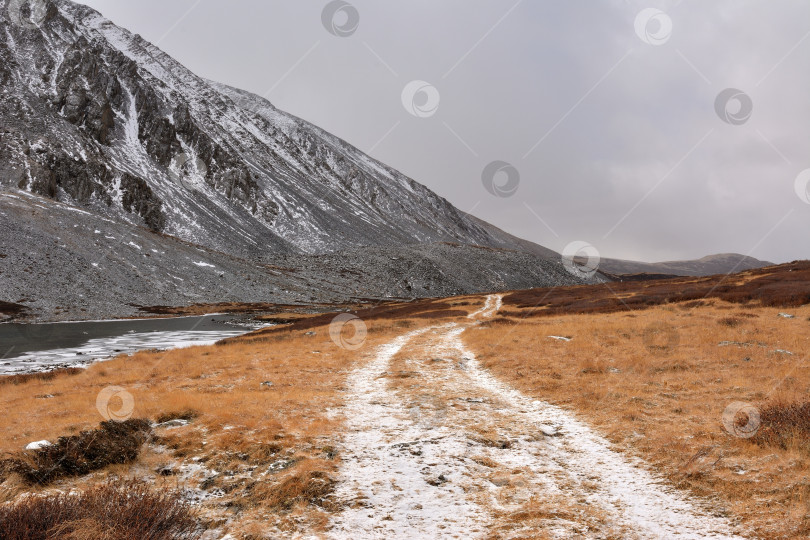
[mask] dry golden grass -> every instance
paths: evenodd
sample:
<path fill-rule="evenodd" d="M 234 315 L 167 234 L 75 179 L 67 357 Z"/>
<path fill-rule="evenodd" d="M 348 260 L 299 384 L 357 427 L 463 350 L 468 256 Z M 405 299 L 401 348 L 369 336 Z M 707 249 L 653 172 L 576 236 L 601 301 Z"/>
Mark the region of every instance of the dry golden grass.
<path fill-rule="evenodd" d="M 30 441 L 45 439 L 53 441 L 60 437 L 96 427 L 103 418 L 95 406 L 100 390 L 110 386 L 121 387 L 134 398 L 132 417 L 164 421 L 179 417 L 191 420 L 187 426 L 155 428 L 156 439 L 144 448 L 134 464 L 112 466 L 83 478 L 59 480 L 46 487 L 32 486 L 11 474 L 0 485 L 0 502 L 14 499 L 23 492 L 46 491 L 56 488 L 89 488 L 111 476 L 151 476 L 155 484 L 205 490 L 219 495 L 202 503 L 207 526 L 216 527 L 228 523 L 229 530 L 244 537 L 282 531 L 317 530 L 327 524 L 323 509 L 328 503 L 340 458 L 335 449 L 339 438 L 345 378 L 351 368 L 366 359 L 376 346 L 397 336 L 409 322 L 379 320 L 369 324 L 368 338 L 363 349 L 353 352 L 334 345 L 325 326 L 305 330 L 282 329 L 257 339 L 231 340 L 229 344 L 161 352 L 143 352 L 98 363 L 76 374 L 66 373 L 49 378 L 31 377 L 3 385 L 0 394 L 0 454 L 20 452 Z M 124 403 L 116 396 L 109 404 L 110 411 L 118 411 Z"/>
<path fill-rule="evenodd" d="M 810 399 L 810 306 L 788 309 L 743 306 L 712 300 L 694 310 L 683 304 L 659 306 L 647 310 L 619 313 L 519 318 L 529 310 L 509 309 L 511 317 L 501 317 L 465 332 L 464 339 L 488 369 L 527 394 L 572 410 L 623 449 L 644 458 L 677 486 L 718 501 L 718 508 L 757 534 L 769 538 L 806 538 L 810 533 L 810 450 L 801 436 L 780 447 L 730 435 L 722 425 L 723 410 L 733 402 L 748 402 L 764 410 L 769 403 L 803 403 Z M 784 310 L 796 315 L 792 320 L 777 315 Z M 570 336 L 568 343 L 547 336 Z M 727 341 L 751 345 L 718 345 Z"/>
<path fill-rule="evenodd" d="M 156 487 L 179 488 L 214 496 L 199 503 L 205 525 L 241 539 L 323 532 L 334 508 L 330 496 L 341 457 L 336 450 L 342 431 L 346 375 L 371 356 L 376 347 L 416 327 L 435 325 L 480 308 L 484 297 L 464 297 L 450 300 L 375 307 L 360 313 L 370 330 L 364 348 L 353 352 L 334 345 L 328 334 L 329 315 L 307 317 L 297 323 L 219 345 L 164 352 L 144 352 L 99 363 L 81 372 L 18 378 L 0 385 L 0 453 L 19 452 L 28 442 L 73 434 L 96 427 L 102 419 L 95 402 L 100 391 L 110 386 L 123 387 L 134 399 L 133 417 L 163 421 L 182 417 L 191 421 L 187 426 L 155 428 L 156 439 L 144 447 L 135 463 L 114 465 L 78 479 L 61 479 L 46 487 L 32 486 L 13 474 L 0 482 L 0 503 L 14 499 L 24 492 L 92 488 L 112 476 L 150 478 Z M 810 456 L 802 433 L 771 433 L 777 444 L 729 436 L 721 422 L 722 411 L 733 402 L 749 402 L 778 417 L 785 408 L 768 409 L 766 405 L 809 401 L 810 305 L 786 310 L 711 300 L 654 306 L 642 311 L 595 314 L 553 314 L 521 318 L 529 311 L 513 303 L 492 319 L 464 332 L 463 339 L 492 373 L 528 394 L 573 410 L 624 450 L 647 460 L 676 486 L 717 501 L 718 512 L 740 521 L 757 535 L 769 538 L 798 538 L 810 536 Z M 543 522 L 578 514 L 580 509 L 533 499 L 500 520 L 512 531 L 526 531 L 525 538 L 542 537 Z M 394 389 L 419 397 L 419 374 L 402 360 L 415 351 L 407 349 L 392 363 L 388 381 Z M 494 446 L 505 443 L 495 428 L 470 429 L 470 436 Z M 499 475 L 498 464 L 481 455 L 475 462 Z M 432 402 L 426 403 L 425 421 L 433 421 Z M 549 339 L 550 335 L 572 337 L 570 343 Z M 780 310 L 796 314 L 794 319 L 779 318 Z M 123 404 L 116 398 L 109 405 L 114 412 Z M 719 346 L 724 341 L 751 344 Z"/>

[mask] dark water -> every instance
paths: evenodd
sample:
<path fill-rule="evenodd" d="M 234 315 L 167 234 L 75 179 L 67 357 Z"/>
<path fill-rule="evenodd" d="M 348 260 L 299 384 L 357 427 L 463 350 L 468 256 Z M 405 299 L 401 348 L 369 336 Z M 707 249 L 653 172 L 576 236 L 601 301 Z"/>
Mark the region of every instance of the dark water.
<path fill-rule="evenodd" d="M 209 344 L 228 337 L 241 335 L 260 327 L 242 319 L 227 315 L 208 315 L 206 316 L 156 319 L 37 324 L 0 324 L 0 374 L 40 371 L 73 365 L 80 365 L 122 353 L 131 353 L 139 350 L 156 348 L 162 349 Z"/>

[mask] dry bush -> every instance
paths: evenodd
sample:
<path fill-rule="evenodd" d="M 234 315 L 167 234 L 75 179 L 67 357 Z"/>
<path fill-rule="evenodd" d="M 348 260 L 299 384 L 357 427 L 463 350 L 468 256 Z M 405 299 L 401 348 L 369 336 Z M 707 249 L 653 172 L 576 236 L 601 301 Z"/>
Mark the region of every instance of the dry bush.
<path fill-rule="evenodd" d="M 158 492 L 151 490 L 147 484 L 139 481 L 125 481 L 102 484 L 78 494 L 57 493 L 40 496 L 35 495 L 27 496 L 12 504 L 0 506 L 0 538 L 7 540 L 53 540 L 60 538 L 75 540 L 181 540 L 199 538 L 201 530 L 190 508 L 174 493 L 163 491 Z"/>
<path fill-rule="evenodd" d="M 108 421 L 102 422 L 99 429 L 84 431 L 77 435 L 61 437 L 53 444 L 36 450 L 20 452 L 0 462 L 0 471 L 19 474 L 27 483 L 44 485 L 60 477 L 80 476 L 113 464 L 121 464 L 130 462 L 136 459 L 142 445 L 147 439 L 151 431 L 150 421 L 142 419 L 132 419 L 122 422 Z"/>
<path fill-rule="evenodd" d="M 719 325 L 726 326 L 732 328 L 736 327 L 741 325 L 743 321 L 737 317 L 724 317 L 718 320 Z"/>
<path fill-rule="evenodd" d="M 59 369 L 43 372 L 30 373 L 0 376 L 0 386 L 10 384 L 18 385 L 33 381 L 50 381 L 60 376 L 69 375 L 75 375 L 84 372 L 84 369 L 80 368 L 62 368 Z"/>
<path fill-rule="evenodd" d="M 798 403 L 784 403 L 776 402 L 760 407 L 760 427 L 752 440 L 758 444 L 768 446 L 774 446 L 784 449 L 792 448 L 806 451 L 810 451 L 810 402 Z"/>
<path fill-rule="evenodd" d="M 156 418 L 156 422 L 159 423 L 167 422 L 171 420 L 177 420 L 175 419 L 190 421 L 195 419 L 200 415 L 197 411 L 193 409 L 188 408 L 183 410 L 172 412 L 160 413 Z"/>

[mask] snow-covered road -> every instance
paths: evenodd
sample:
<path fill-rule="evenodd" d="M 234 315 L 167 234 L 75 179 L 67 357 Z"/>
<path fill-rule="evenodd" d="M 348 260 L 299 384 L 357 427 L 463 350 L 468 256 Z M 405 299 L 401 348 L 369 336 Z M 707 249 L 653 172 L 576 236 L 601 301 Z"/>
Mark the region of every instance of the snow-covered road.
<path fill-rule="evenodd" d="M 471 315 L 469 322 L 440 325 L 408 333 L 379 348 L 372 361 L 356 370 L 349 379 L 350 401 L 346 407 L 347 431 L 343 441 L 343 460 L 337 498 L 346 508 L 334 518 L 329 536 L 333 538 L 526 538 L 736 538 L 728 521 L 713 515 L 710 506 L 670 487 L 642 462 L 616 451 L 609 442 L 568 411 L 530 398 L 494 378 L 464 346 L 460 335 L 500 309 L 500 296 L 491 295 L 482 309 Z"/>

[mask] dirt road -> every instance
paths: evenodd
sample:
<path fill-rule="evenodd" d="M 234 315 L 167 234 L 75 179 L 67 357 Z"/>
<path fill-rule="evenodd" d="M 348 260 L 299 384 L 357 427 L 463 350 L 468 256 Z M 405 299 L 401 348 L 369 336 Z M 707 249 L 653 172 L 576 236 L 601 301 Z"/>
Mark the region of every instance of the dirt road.
<path fill-rule="evenodd" d="M 736 538 L 728 521 L 713 515 L 712 507 L 666 485 L 643 462 L 622 454 L 569 411 L 528 397 L 497 380 L 479 365 L 474 355 L 463 346 L 462 333 L 475 331 L 479 322 L 497 312 L 501 299 L 494 295 L 465 322 L 439 325 L 408 333 L 379 348 L 370 361 L 351 374 L 349 381 L 351 399 L 346 409 L 347 431 L 343 441 L 343 465 L 336 497 L 347 506 L 332 522 L 331 538 Z"/>

